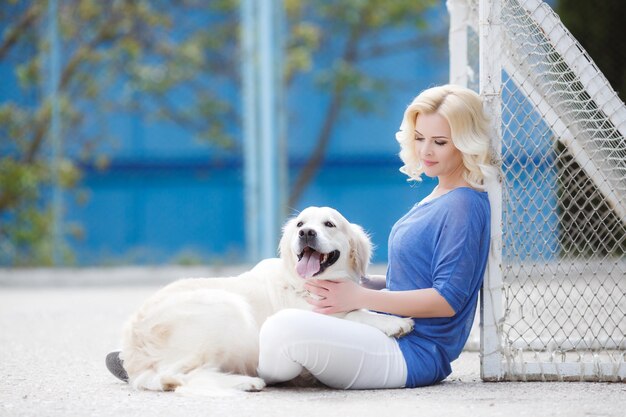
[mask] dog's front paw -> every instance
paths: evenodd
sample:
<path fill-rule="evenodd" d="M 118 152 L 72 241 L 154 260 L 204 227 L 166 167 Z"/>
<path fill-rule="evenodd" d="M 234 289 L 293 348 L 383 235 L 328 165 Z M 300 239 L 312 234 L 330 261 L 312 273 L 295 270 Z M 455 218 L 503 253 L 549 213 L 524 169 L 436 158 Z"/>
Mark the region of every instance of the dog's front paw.
<path fill-rule="evenodd" d="M 377 313 L 365 310 L 356 310 L 345 314 L 346 319 L 370 325 L 378 329 L 390 337 L 400 337 L 412 331 L 414 324 L 411 318 L 397 316 Z"/>
<path fill-rule="evenodd" d="M 398 338 L 403 336 L 409 333 L 413 330 L 414 324 L 413 320 L 411 318 L 403 317 L 392 316 L 388 316 L 386 326 L 380 329 L 388 336 Z"/>
<path fill-rule="evenodd" d="M 260 378 L 256 377 L 245 377 L 245 379 L 242 378 L 239 384 L 235 386 L 235 388 L 242 391 L 253 392 L 257 392 L 262 390 L 265 388 L 266 384 L 264 380 Z"/>

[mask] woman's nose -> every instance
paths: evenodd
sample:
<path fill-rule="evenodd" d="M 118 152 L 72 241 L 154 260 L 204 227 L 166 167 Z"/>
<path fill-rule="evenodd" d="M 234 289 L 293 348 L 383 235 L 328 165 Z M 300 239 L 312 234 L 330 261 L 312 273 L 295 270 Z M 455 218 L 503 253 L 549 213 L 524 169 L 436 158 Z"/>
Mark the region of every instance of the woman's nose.
<path fill-rule="evenodd" d="M 425 156 L 427 155 L 431 155 L 432 153 L 432 145 L 428 143 L 424 143 L 422 147 L 421 148 L 421 154 Z"/>

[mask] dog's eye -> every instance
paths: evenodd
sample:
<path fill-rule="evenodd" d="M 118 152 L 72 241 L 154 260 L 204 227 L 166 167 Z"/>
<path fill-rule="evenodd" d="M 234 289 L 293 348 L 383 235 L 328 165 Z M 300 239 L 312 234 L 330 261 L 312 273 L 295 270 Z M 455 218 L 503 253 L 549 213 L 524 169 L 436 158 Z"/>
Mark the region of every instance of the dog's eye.
<path fill-rule="evenodd" d="M 302 227 L 303 226 L 303 222 L 301 221 L 297 223 L 297 227 Z"/>
<path fill-rule="evenodd" d="M 328 221 L 324 223 L 326 227 L 332 228 L 336 226 L 332 223 L 333 222 Z"/>

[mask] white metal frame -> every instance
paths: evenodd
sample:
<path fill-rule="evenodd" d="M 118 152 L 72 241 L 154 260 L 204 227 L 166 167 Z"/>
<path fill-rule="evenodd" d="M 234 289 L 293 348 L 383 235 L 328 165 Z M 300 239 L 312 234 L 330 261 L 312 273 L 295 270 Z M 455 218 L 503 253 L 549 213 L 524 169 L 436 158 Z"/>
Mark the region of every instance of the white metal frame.
<path fill-rule="evenodd" d="M 499 328 L 503 317 L 502 305 L 503 295 L 502 272 L 502 185 L 497 180 L 488 185 L 488 191 L 492 212 L 491 227 L 492 231 L 490 256 L 482 291 L 481 318 L 481 377 L 485 380 L 498 380 L 502 379 L 504 372 L 502 364 L 503 360 Z M 501 0 L 486 0 L 479 3 L 479 64 L 480 72 L 479 77 L 480 93 L 483 98 L 485 110 L 490 116 L 492 123 L 492 145 L 499 156 L 500 155 L 502 134 L 501 129 L 502 88 L 501 69 Z"/>
<path fill-rule="evenodd" d="M 481 335 L 481 377 L 485 380 L 501 380 L 505 377 L 499 327 L 503 319 L 502 306 L 503 294 L 502 271 L 502 186 L 497 180 L 487 185 L 491 208 L 491 244 L 489 258 L 481 293 L 480 325 Z M 500 24 L 500 0 L 480 1 L 478 34 L 480 39 L 479 63 L 480 67 L 480 93 L 483 97 L 485 110 L 492 119 L 493 146 L 497 155 L 501 154 L 501 68 L 499 48 Z M 468 64 L 467 32 L 470 13 L 467 0 L 447 0 L 446 5 L 450 15 L 450 32 L 449 37 L 450 59 L 450 83 L 467 87 L 469 77 L 471 70 Z"/>
<path fill-rule="evenodd" d="M 626 135 L 626 108 L 597 66 L 589 59 L 585 52 L 577 47 L 577 42 L 569 32 L 563 28 L 555 15 L 543 1 L 537 0 L 525 0 L 520 3 L 535 22 L 540 22 L 543 32 L 567 65 L 576 73 L 580 82 L 584 87 L 586 91 L 615 127 L 622 135 Z M 626 203 L 615 193 L 610 185 L 616 186 L 597 166 L 593 159 L 561 120 L 557 113 L 550 109 L 552 116 L 548 121 L 553 126 L 558 139 L 571 149 L 571 153 L 581 167 L 587 171 L 587 175 L 594 183 L 623 223 L 626 224 Z M 523 88 L 535 106 L 545 107 L 545 100 L 542 94 L 538 94 L 528 82 L 517 82 L 518 87 Z M 510 55 L 506 55 L 505 68 L 513 64 L 510 59 Z M 510 74 L 518 74 L 518 71 L 506 71 Z"/>

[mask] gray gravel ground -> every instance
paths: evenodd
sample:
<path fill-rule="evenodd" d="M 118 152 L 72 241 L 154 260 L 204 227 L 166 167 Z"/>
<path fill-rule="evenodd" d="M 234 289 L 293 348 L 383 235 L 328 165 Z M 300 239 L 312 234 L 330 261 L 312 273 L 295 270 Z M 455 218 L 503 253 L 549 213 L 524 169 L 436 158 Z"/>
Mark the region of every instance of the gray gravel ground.
<path fill-rule="evenodd" d="M 315 417 L 336 416 L 529 416 L 626 416 L 626 384 L 590 383 L 482 383 L 479 377 L 479 358 L 477 353 L 465 352 L 454 364 L 453 374 L 441 384 L 426 388 L 395 390 L 341 391 L 322 388 L 270 388 L 258 393 L 245 393 L 229 397 L 189 398 L 170 393 L 136 392 L 110 375 L 104 365 L 105 353 L 117 347 L 122 324 L 128 315 L 157 287 L 153 285 L 83 286 L 48 287 L 39 285 L 29 286 L 15 286 L 0 278 L 0 416 L 256 416 Z"/>

